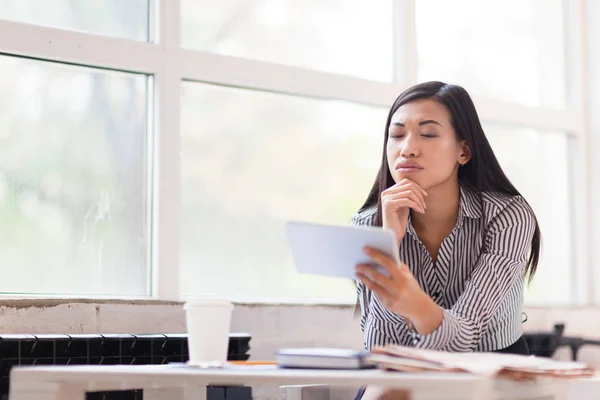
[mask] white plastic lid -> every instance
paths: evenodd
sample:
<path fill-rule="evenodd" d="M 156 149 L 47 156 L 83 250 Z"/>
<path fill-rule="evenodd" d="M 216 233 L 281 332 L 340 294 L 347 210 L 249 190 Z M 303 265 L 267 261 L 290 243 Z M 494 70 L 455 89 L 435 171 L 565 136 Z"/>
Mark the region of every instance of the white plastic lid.
<path fill-rule="evenodd" d="M 233 308 L 233 303 L 229 300 L 221 298 L 210 298 L 192 298 L 187 300 L 184 306 L 185 310 L 192 308 L 199 307 L 207 307 L 205 306 L 214 307 L 224 307 Z"/>

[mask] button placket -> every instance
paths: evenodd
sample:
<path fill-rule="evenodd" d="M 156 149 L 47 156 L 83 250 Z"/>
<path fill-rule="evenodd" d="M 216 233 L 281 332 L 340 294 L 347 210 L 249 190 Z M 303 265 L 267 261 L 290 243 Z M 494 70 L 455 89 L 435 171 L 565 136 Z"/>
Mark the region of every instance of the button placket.
<path fill-rule="evenodd" d="M 437 304 L 443 303 L 444 288 L 448 285 L 450 270 L 449 272 L 450 265 L 453 255 L 454 245 L 456 240 L 457 228 L 454 228 L 448 237 L 445 238 L 440 247 L 437 260 L 434 271 L 435 281 L 436 284 L 431 293 Z"/>

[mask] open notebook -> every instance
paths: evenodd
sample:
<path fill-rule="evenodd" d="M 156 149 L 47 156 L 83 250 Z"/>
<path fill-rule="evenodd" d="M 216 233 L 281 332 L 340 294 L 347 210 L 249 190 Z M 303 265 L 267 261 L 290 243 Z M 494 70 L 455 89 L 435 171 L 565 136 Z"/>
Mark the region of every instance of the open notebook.
<path fill-rule="evenodd" d="M 594 375 L 594 369 L 585 363 L 577 362 L 564 362 L 542 357 L 516 355 L 497 353 L 456 353 L 418 349 L 400 346 L 387 346 L 374 348 L 368 357 L 368 361 L 384 369 L 411 372 L 435 371 L 440 372 L 466 372 L 480 375 L 493 376 L 500 376 L 515 379 L 532 379 L 536 377 L 548 376 L 568 378 L 589 376 Z"/>
<path fill-rule="evenodd" d="M 377 367 L 388 370 L 408 372 L 462 372 L 488 376 L 499 376 L 513 379 L 524 380 L 545 376 L 571 378 L 590 376 L 594 374 L 594 369 L 587 364 L 576 362 L 562 362 L 547 358 L 496 353 L 456 353 L 418 349 L 408 347 L 388 345 L 390 346 L 373 348 L 371 352 L 363 352 L 339 349 L 314 348 L 294 349 L 281 349 L 277 355 L 277 361 L 280 367 L 289 368 L 361 369 L 371 367 Z"/>

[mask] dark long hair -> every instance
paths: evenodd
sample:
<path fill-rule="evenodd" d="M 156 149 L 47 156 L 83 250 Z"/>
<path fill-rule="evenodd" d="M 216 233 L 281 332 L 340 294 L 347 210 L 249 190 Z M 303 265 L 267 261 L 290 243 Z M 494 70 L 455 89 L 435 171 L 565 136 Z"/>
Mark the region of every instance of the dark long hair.
<path fill-rule="evenodd" d="M 445 106 L 450 111 L 452 124 L 457 136 L 457 140 L 465 140 L 471 150 L 472 156 L 468 163 L 459 168 L 458 177 L 460 183 L 478 192 L 486 191 L 502 193 L 512 196 L 520 195 L 519 191 L 512 184 L 503 172 L 485 135 L 473 102 L 466 90 L 459 86 L 436 81 L 432 81 L 419 84 L 412 87 L 400 94 L 393 104 L 388 115 L 384 135 L 383 154 L 380 168 L 375 182 L 361 210 L 377 206 L 377 211 L 374 222 L 375 226 L 382 226 L 382 207 L 380 194 L 395 183 L 389 169 L 386 150 L 388 138 L 388 132 L 392 116 L 404 104 L 420 99 L 432 99 Z M 531 245 L 531 252 L 527 261 L 526 272 L 530 282 L 536 271 L 539 260 L 541 241 L 541 233 L 536 218 L 536 226 Z"/>

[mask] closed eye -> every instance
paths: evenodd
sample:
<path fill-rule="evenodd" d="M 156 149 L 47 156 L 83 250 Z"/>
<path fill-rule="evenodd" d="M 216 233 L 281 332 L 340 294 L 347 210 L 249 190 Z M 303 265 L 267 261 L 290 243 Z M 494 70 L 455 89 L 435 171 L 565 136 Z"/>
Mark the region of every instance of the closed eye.
<path fill-rule="evenodd" d="M 434 138 L 438 136 L 439 135 L 433 134 L 423 134 L 420 136 L 428 138 Z"/>

